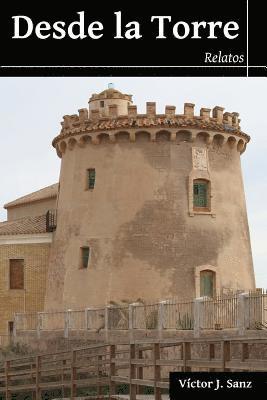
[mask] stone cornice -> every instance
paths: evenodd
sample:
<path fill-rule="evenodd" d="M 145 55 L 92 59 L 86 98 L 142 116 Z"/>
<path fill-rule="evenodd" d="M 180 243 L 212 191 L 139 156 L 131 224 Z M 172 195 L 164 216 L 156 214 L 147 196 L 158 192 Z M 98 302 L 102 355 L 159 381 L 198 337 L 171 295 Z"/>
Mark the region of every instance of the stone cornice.
<path fill-rule="evenodd" d="M 211 131 L 223 132 L 230 135 L 238 136 L 244 139 L 247 144 L 250 140 L 250 136 L 241 131 L 239 127 L 231 125 L 225 122 L 220 123 L 214 118 L 210 118 L 209 120 L 205 120 L 201 117 L 197 117 L 187 118 L 183 115 L 176 115 L 170 119 L 164 115 L 156 115 L 153 117 L 149 117 L 145 115 L 138 114 L 135 118 L 130 118 L 126 116 L 121 116 L 114 119 L 108 118 L 101 118 L 97 121 L 87 120 L 82 121 L 78 120 L 68 125 L 63 125 L 61 132 L 52 142 L 53 146 L 56 147 L 56 144 L 63 139 L 83 134 L 86 134 L 116 130 L 140 129 L 145 130 L 149 128 L 156 128 L 160 129 L 165 128 L 169 129 L 172 128 L 184 129 L 197 128 L 203 131 Z"/>
<path fill-rule="evenodd" d="M 189 132 L 190 137 L 189 141 L 193 141 L 200 134 L 205 135 L 207 144 L 211 144 L 217 135 L 221 135 L 220 143 L 225 143 L 227 140 L 229 144 L 233 148 L 233 142 L 237 144 L 238 151 L 243 152 L 250 138 L 247 134 L 241 131 L 239 115 L 237 112 L 224 112 L 224 108 L 217 106 L 212 109 L 206 108 L 200 108 L 200 115 L 195 115 L 194 110 L 195 105 L 192 103 L 184 103 L 184 114 L 175 114 L 176 107 L 171 105 L 165 106 L 165 114 L 156 114 L 156 102 L 146 102 L 146 114 L 138 114 L 136 105 L 128 104 L 125 115 L 119 115 L 119 109 L 118 104 L 110 104 L 108 107 L 107 115 L 103 116 L 100 109 L 91 109 L 90 112 L 85 108 L 78 110 L 79 114 L 67 115 L 63 116 L 62 128 L 60 134 L 54 138 L 52 143 L 60 157 L 65 152 L 66 148 L 72 150 L 76 143 L 82 148 L 87 143 L 98 144 L 102 142 L 101 135 L 106 137 L 105 142 L 115 143 L 121 134 L 127 135 L 130 142 L 135 142 L 141 132 L 147 132 L 151 141 L 157 140 L 162 131 L 168 136 L 168 140 L 172 141 L 181 140 L 181 134 L 185 131 Z"/>

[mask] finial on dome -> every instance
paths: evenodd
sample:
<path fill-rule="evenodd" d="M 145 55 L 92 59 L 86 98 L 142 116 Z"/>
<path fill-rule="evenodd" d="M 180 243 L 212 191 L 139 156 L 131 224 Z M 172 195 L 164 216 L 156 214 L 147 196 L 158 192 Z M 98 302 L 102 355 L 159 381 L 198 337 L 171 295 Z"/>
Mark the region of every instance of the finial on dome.
<path fill-rule="evenodd" d="M 108 89 L 114 89 L 115 87 L 114 83 L 108 83 Z"/>

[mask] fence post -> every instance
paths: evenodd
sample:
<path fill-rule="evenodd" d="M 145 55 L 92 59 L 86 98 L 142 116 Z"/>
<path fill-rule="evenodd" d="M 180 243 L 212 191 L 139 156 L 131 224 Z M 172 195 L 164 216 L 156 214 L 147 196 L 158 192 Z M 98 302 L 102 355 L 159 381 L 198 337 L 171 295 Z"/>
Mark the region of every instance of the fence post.
<path fill-rule="evenodd" d="M 109 312 L 110 306 L 106 305 L 105 310 L 105 340 L 108 341 L 109 337 Z"/>
<path fill-rule="evenodd" d="M 40 312 L 37 312 L 37 337 L 39 340 L 41 336 L 42 322 L 42 314 L 44 313 Z"/>
<path fill-rule="evenodd" d="M 101 398 L 102 392 L 102 388 L 100 384 L 101 379 L 102 375 L 102 370 L 103 364 L 101 362 L 103 358 L 102 355 L 97 355 L 97 398 Z"/>
<path fill-rule="evenodd" d="M 9 384 L 9 375 L 10 361 L 5 361 L 5 381 L 6 389 L 5 387 L 6 400 L 9 400 L 11 396 L 10 397 Z"/>
<path fill-rule="evenodd" d="M 208 345 L 208 349 L 209 359 L 210 361 L 214 361 L 215 357 L 215 344 L 213 343 L 209 343 Z M 216 370 L 213 368 L 209 368 L 209 372 L 213 372 Z"/>
<path fill-rule="evenodd" d="M 110 357 L 109 376 L 109 393 L 110 399 L 112 395 L 115 395 L 116 388 L 115 383 L 112 379 L 116 374 L 116 365 L 115 361 L 116 353 L 116 344 L 115 346 L 114 344 L 109 346 L 110 353 Z"/>
<path fill-rule="evenodd" d="M 134 303 L 130 304 L 129 305 L 129 340 L 132 341 L 133 339 L 134 320 L 133 322 L 134 315 L 133 317 L 134 309 Z"/>
<path fill-rule="evenodd" d="M 13 334 L 14 338 L 16 337 L 17 333 L 18 317 L 16 313 L 14 315 L 14 321 Z"/>
<path fill-rule="evenodd" d="M 76 381 L 77 377 L 76 360 L 76 354 L 77 354 L 75 350 L 72 350 L 71 370 L 71 399 L 73 400 L 76 396 L 77 392 L 76 391 Z"/>
<path fill-rule="evenodd" d="M 40 385 L 39 387 L 40 381 L 40 374 L 41 360 L 41 356 L 37 355 L 39 356 L 36 356 L 36 380 L 35 385 L 36 383 L 36 389 L 35 394 L 36 400 L 41 400 L 40 397 L 41 392 L 40 391 Z"/>
<path fill-rule="evenodd" d="M 223 341 L 221 345 L 222 351 L 222 357 L 223 371 L 228 371 L 230 370 L 226 367 L 228 362 L 231 360 L 231 344 L 229 340 L 227 341 Z"/>
<path fill-rule="evenodd" d="M 143 380 L 144 375 L 143 372 L 143 367 L 141 364 L 137 369 L 137 379 Z M 143 350 L 139 348 L 140 345 L 138 345 L 138 355 L 138 359 L 143 359 Z M 143 394 L 143 386 L 139 385 L 137 387 L 137 394 Z"/>
<path fill-rule="evenodd" d="M 158 336 L 161 340 L 162 336 L 162 335 L 165 325 L 166 308 L 165 305 L 169 302 L 165 300 L 166 301 L 160 301 L 158 311 Z"/>
<path fill-rule="evenodd" d="M 190 360 L 191 360 L 191 342 L 183 342 L 183 372 L 187 372 L 191 371 L 191 367 L 189 367 L 187 361 Z"/>
<path fill-rule="evenodd" d="M 238 331 L 239 335 L 244 335 L 247 328 L 248 330 L 249 326 L 249 294 L 247 293 L 240 293 L 242 294 L 238 294 L 238 322 L 237 320 L 238 326 Z"/>
<path fill-rule="evenodd" d="M 71 309 L 68 309 L 68 310 L 64 312 L 64 338 L 68 338 L 69 336 L 70 320 L 70 315 Z"/>
<path fill-rule="evenodd" d="M 199 337 L 200 335 L 200 331 L 202 326 L 203 316 L 203 307 L 204 299 L 201 297 L 194 299 L 194 337 Z"/>
<path fill-rule="evenodd" d="M 157 365 L 157 361 L 161 360 L 160 359 L 160 345 L 159 343 L 155 343 L 153 346 L 154 367 L 154 396 L 155 400 L 161 400 L 161 388 L 157 387 L 157 383 L 160 382 L 161 378 L 161 366 L 159 365 Z"/>
<path fill-rule="evenodd" d="M 135 357 L 136 349 L 136 345 L 131 343 L 129 346 L 130 346 L 129 353 L 129 362 L 130 360 L 129 369 L 129 383 L 130 387 L 129 394 L 130 400 L 135 400 L 136 398 L 136 392 L 137 392 L 136 388 L 137 388 L 136 384 L 133 384 L 131 380 L 136 379 L 136 365 L 131 361 L 136 358 Z"/>
<path fill-rule="evenodd" d="M 88 330 L 89 328 L 89 314 L 90 308 L 86 308 L 85 311 L 85 330 Z"/>
<path fill-rule="evenodd" d="M 139 303 L 134 302 L 136 303 L 133 303 L 129 304 L 129 338 L 131 342 L 134 338 L 134 328 L 135 330 L 134 321 L 134 310 L 135 306 L 139 304 Z"/>

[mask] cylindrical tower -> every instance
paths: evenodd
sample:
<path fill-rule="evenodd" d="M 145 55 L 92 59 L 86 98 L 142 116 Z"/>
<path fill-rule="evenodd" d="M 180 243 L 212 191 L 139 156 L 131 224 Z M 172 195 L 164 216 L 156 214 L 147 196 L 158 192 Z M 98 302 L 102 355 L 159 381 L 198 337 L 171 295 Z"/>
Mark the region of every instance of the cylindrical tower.
<path fill-rule="evenodd" d="M 166 106 L 165 114 L 156 114 L 156 103 L 147 103 L 146 114 L 137 114 L 137 107 L 131 104 L 131 96 L 109 89 L 90 98 L 90 115 L 87 109 L 79 110 L 79 115 L 64 116 L 61 133 L 52 142 L 62 160 L 57 214 L 58 218 L 52 246 L 47 288 L 46 309 L 73 308 L 98 305 L 113 301 L 144 299 L 148 300 L 161 299 L 177 296 L 181 299 L 199 296 L 210 296 L 235 290 L 251 289 L 255 287 L 245 200 L 240 161 L 240 156 L 251 138 L 240 130 L 238 114 L 225 112 L 220 106 L 211 110 L 202 107 L 199 117 L 194 115 L 194 104 L 185 103 L 183 114 L 175 114 L 175 106 Z"/>

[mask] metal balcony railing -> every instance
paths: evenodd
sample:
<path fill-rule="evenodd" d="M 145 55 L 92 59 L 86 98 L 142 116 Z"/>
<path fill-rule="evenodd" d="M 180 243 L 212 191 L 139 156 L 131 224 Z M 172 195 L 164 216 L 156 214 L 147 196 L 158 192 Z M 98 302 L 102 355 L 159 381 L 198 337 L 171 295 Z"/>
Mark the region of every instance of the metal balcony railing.
<path fill-rule="evenodd" d="M 46 214 L 46 232 L 52 232 L 56 229 L 57 223 L 57 214 L 56 210 L 48 210 Z"/>

